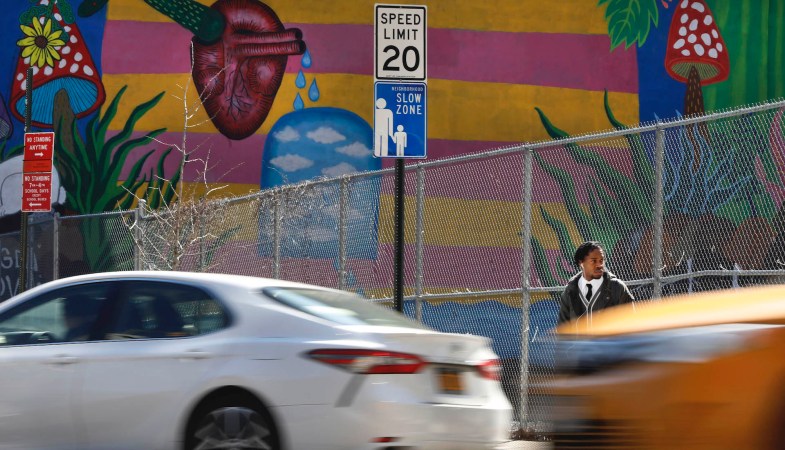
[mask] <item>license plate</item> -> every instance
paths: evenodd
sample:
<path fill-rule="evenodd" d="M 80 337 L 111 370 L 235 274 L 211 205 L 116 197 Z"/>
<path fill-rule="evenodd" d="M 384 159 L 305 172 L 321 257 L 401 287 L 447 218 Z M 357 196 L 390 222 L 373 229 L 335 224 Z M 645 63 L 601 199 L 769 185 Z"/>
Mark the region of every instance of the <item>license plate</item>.
<path fill-rule="evenodd" d="M 456 395 L 464 394 L 463 384 L 460 371 L 456 369 L 446 368 L 439 368 L 437 373 L 440 389 L 442 393 Z"/>

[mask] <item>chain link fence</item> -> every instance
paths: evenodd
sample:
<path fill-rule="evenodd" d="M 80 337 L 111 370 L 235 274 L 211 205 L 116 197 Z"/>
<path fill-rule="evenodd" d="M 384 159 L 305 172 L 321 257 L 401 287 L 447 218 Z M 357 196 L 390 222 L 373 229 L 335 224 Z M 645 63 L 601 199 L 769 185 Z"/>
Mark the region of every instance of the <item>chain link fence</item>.
<path fill-rule="evenodd" d="M 408 165 L 405 177 L 405 314 L 438 330 L 488 336 L 502 361 L 502 386 L 515 407 L 515 420 L 524 430 L 546 430 L 544 385 L 553 374 L 554 328 L 562 286 L 578 271 L 571 261 L 576 246 L 586 240 L 599 240 L 607 250 L 607 268 L 626 281 L 639 302 L 675 294 L 785 281 L 785 156 L 784 101 L 693 118 L 654 123 L 628 128 L 616 123 L 616 131 L 518 146 L 444 160 Z M 138 210 L 87 216 L 39 216 L 30 223 L 30 285 L 74 274 L 135 268 L 222 272 L 287 279 L 354 291 L 392 308 L 394 252 L 394 171 L 390 169 L 275 188 L 245 197 L 163 211 Z M 0 235 L 0 299 L 17 292 L 19 234 Z M 561 131 L 544 122 L 552 136 Z"/>

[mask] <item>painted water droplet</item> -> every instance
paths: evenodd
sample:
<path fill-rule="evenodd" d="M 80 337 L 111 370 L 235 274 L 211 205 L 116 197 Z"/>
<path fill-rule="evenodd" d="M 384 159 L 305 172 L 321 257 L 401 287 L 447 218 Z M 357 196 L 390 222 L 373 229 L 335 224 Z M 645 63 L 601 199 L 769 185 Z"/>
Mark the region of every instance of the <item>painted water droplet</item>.
<path fill-rule="evenodd" d="M 300 70 L 296 78 L 295 83 L 296 87 L 301 89 L 305 87 L 306 85 L 306 80 L 304 74 L 302 70 Z"/>
<path fill-rule="evenodd" d="M 312 64 L 311 54 L 310 53 L 309 49 L 306 49 L 301 59 L 301 63 L 302 67 L 306 68 L 310 68 Z"/>
<path fill-rule="evenodd" d="M 318 89 L 317 83 L 315 78 L 314 78 L 309 89 L 308 94 L 310 100 L 314 102 L 318 101 L 320 96 L 319 87 Z"/>
<path fill-rule="evenodd" d="M 304 102 L 299 92 L 298 92 L 295 99 L 293 104 L 294 110 L 301 110 L 305 107 Z"/>

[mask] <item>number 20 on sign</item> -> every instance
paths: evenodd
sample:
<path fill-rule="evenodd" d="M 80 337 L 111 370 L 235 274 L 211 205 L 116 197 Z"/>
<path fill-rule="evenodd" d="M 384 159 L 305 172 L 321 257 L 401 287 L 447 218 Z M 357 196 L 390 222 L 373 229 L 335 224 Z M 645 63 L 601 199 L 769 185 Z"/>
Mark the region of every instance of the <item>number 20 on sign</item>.
<path fill-rule="evenodd" d="M 376 4 L 375 9 L 375 80 L 411 80 L 426 81 L 427 77 L 426 68 L 427 7 L 423 6 L 405 5 L 392 5 Z"/>

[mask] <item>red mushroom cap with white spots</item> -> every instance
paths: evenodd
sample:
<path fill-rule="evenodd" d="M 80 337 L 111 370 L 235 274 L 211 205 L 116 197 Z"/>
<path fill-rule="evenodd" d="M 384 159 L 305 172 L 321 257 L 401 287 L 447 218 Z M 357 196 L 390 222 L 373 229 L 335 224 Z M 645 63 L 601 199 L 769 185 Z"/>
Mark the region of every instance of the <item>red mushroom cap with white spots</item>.
<path fill-rule="evenodd" d="M 691 66 L 695 66 L 701 79 L 701 84 L 705 85 L 722 81 L 728 77 L 730 69 L 730 64 L 726 46 L 712 14 L 704 0 L 681 0 L 674 13 L 669 32 L 665 61 L 665 67 L 670 76 L 679 81 L 686 82 L 688 78 L 688 74 Z"/>
<path fill-rule="evenodd" d="M 81 34 L 75 23 L 65 23 L 55 3 L 54 8 L 54 18 L 68 34 L 68 40 L 64 45 L 53 48 L 61 58 L 53 60 L 53 65 L 45 64 L 41 68 L 28 57 L 23 58 L 20 51 L 14 75 L 10 99 L 11 113 L 24 123 L 25 106 L 26 76 L 27 69 L 32 65 L 33 73 L 33 96 L 32 125 L 40 127 L 51 127 L 53 120 L 53 108 L 55 96 L 59 90 L 64 89 L 68 92 L 71 106 L 76 117 L 81 118 L 93 112 L 101 106 L 105 99 L 105 90 L 96 66 Z M 45 17 L 36 18 L 42 24 L 46 21 Z M 48 4 L 50 0 L 40 0 L 40 4 Z"/>

